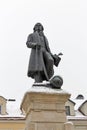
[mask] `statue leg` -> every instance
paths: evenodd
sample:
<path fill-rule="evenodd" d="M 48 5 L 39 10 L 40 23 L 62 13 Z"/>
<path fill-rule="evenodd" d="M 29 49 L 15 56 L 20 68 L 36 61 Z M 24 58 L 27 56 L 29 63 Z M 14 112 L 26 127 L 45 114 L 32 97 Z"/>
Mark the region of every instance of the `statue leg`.
<path fill-rule="evenodd" d="M 53 67 L 54 63 L 54 61 L 51 55 L 47 52 L 44 53 L 45 62 L 46 64 L 45 63 L 46 68 L 49 78 L 51 78 L 51 77 L 54 73 Z"/>
<path fill-rule="evenodd" d="M 42 79 L 41 72 L 36 72 L 34 76 L 35 82 L 38 83 L 44 81 Z"/>

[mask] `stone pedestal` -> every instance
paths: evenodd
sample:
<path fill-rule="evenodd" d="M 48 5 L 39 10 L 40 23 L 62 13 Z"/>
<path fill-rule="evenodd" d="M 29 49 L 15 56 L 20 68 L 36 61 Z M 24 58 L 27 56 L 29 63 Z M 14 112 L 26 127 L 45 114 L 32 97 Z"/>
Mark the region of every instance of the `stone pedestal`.
<path fill-rule="evenodd" d="M 70 95 L 70 94 L 64 91 L 65 90 L 57 89 L 48 88 L 41 86 L 42 87 L 33 86 L 29 91 L 25 93 L 21 106 L 21 108 L 26 114 L 26 126 L 25 130 L 72 130 L 72 124 L 68 124 L 65 111 L 65 102 L 69 99 Z"/>

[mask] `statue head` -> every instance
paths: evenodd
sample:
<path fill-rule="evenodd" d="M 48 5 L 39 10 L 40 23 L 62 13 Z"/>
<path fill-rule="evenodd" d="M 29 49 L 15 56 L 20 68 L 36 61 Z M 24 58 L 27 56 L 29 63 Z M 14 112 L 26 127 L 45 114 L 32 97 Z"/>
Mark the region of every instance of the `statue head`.
<path fill-rule="evenodd" d="M 35 31 L 43 31 L 44 29 L 42 24 L 40 23 L 36 23 L 33 29 L 35 33 Z"/>

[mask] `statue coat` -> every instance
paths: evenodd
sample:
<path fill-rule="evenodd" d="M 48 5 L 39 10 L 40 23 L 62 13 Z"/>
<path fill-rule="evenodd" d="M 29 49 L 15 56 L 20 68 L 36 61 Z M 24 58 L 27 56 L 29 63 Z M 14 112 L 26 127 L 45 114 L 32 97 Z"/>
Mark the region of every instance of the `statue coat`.
<path fill-rule="evenodd" d="M 43 73 L 43 80 L 48 80 L 52 77 L 54 73 L 53 66 L 54 62 L 51 51 L 50 50 L 48 41 L 46 37 L 44 35 L 44 42 L 41 38 L 38 33 L 39 32 L 35 32 L 29 35 L 26 43 L 28 48 L 32 48 L 30 56 L 29 64 L 28 69 L 28 76 L 34 78 L 34 76 L 36 72 L 40 72 Z M 37 44 L 39 44 L 41 47 L 38 49 L 36 45 Z"/>

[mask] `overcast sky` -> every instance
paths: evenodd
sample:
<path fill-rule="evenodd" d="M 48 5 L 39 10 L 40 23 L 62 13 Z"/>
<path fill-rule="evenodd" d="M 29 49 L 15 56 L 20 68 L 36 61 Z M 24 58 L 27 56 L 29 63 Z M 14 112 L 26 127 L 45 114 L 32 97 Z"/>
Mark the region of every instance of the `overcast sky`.
<path fill-rule="evenodd" d="M 79 93 L 84 95 L 87 96 L 87 0 L 0 0 L 0 55 L 0 95 L 5 97 L 6 98 L 15 98 L 18 100 L 22 99 L 24 94 L 34 82 L 32 79 L 27 77 L 27 72 L 30 52 L 31 50 L 26 47 L 26 43 L 27 37 L 29 34 L 33 32 L 33 27 L 35 23 L 40 22 L 43 24 L 44 28 L 44 32 L 48 39 L 51 50 L 53 54 L 61 52 L 64 54 L 58 68 L 54 67 L 55 71 L 55 75 L 60 75 L 63 77 L 64 83 L 62 88 L 72 94 L 72 97 L 76 97 Z"/>

